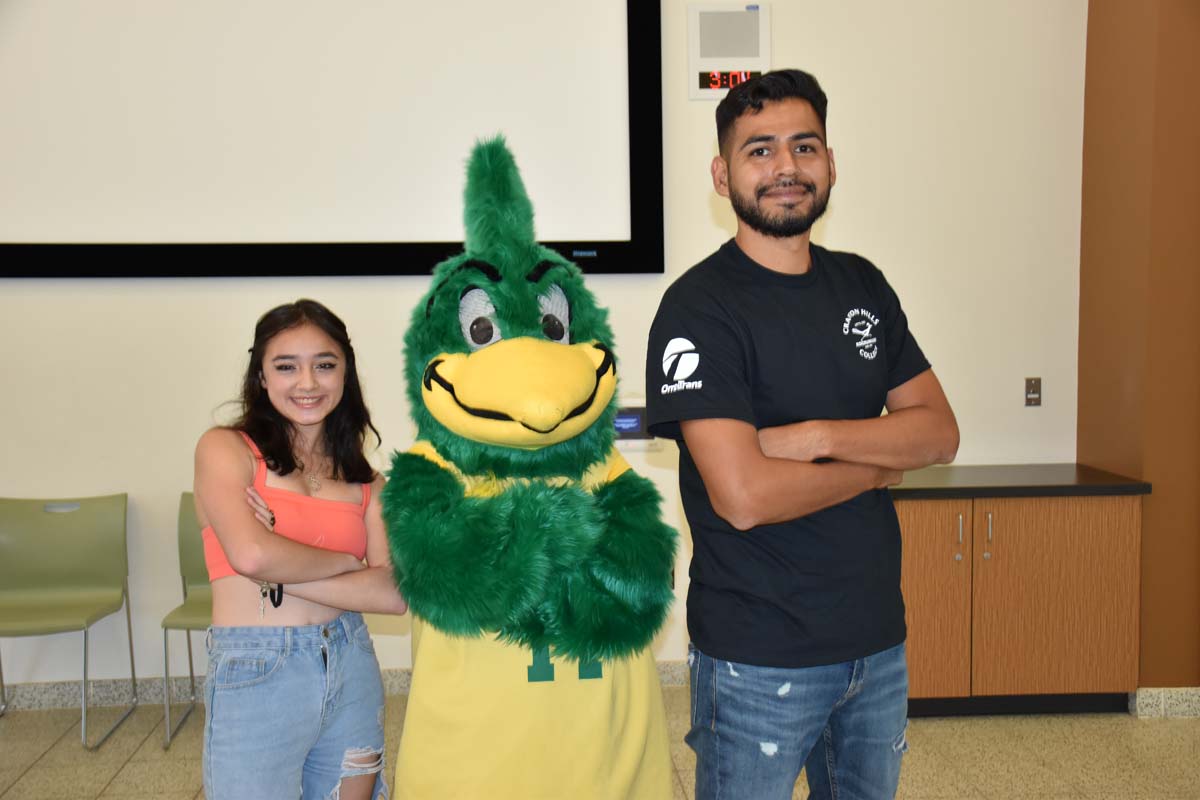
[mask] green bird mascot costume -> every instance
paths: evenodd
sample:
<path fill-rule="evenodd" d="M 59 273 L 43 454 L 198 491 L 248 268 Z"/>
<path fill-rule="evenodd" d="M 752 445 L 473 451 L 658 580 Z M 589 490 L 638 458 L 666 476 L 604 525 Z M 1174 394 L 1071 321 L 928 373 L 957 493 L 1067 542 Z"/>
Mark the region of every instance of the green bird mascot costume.
<path fill-rule="evenodd" d="M 405 341 L 408 392 L 419 440 L 407 453 L 396 453 L 382 501 L 397 581 L 413 612 L 413 678 L 396 772 L 397 798 L 427 798 L 670 798 L 673 781 L 661 692 L 650 644 L 673 599 L 670 581 L 676 535 L 661 519 L 658 494 L 649 480 L 634 473 L 613 446 L 616 378 L 612 331 L 576 266 L 534 239 L 532 207 L 505 141 L 498 138 L 477 144 L 469 160 L 465 198 L 465 252 L 436 266 L 433 286 L 414 311 Z"/>

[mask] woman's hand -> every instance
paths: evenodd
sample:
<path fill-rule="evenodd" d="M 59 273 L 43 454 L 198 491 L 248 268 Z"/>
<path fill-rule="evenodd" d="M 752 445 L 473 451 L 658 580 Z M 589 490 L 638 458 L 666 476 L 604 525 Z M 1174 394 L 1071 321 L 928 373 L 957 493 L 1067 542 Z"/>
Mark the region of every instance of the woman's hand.
<path fill-rule="evenodd" d="M 275 515 L 266 502 L 253 487 L 246 487 L 246 502 L 251 508 L 257 520 L 273 534 L 276 521 Z M 340 553 L 336 554 L 343 560 L 342 574 L 357 572 L 366 569 L 367 565 L 361 560 L 348 553 Z"/>
<path fill-rule="evenodd" d="M 258 493 L 254 487 L 251 486 L 246 488 L 247 502 L 253 511 L 256 517 L 269 531 L 274 532 L 275 521 L 275 515 L 264 500 Z"/>

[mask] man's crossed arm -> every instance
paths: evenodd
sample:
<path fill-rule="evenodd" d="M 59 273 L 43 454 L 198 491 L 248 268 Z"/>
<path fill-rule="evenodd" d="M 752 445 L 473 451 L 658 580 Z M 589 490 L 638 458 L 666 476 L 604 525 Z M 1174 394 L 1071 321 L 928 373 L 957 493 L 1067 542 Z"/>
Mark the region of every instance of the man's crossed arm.
<path fill-rule="evenodd" d="M 904 471 L 953 460 L 960 440 L 954 415 L 933 370 L 927 370 L 889 392 L 886 399 L 887 415 L 866 420 L 811 420 L 757 431 L 747 422 L 720 418 L 685 421 L 681 424 L 684 440 L 700 473 L 716 513 L 740 530 L 801 517 L 852 498 L 867 490 L 898 484 Z M 833 459 L 823 463 L 812 463 L 817 459 Z"/>

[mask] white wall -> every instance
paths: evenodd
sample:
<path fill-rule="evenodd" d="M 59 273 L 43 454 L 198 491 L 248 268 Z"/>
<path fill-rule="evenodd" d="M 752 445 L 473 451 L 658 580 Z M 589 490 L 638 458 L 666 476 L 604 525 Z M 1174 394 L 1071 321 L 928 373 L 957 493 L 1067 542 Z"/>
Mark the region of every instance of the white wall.
<path fill-rule="evenodd" d="M 830 96 L 829 135 L 840 173 L 831 208 L 814 237 L 828 246 L 859 251 L 879 264 L 899 291 L 910 321 L 957 411 L 963 436 L 958 463 L 1072 462 L 1074 455 L 1085 0 L 916 0 L 902 5 L 876 0 L 847 0 L 834 4 L 782 2 L 772 4 L 774 66 L 800 66 L 815 72 Z M 410 309 L 428 284 L 425 278 L 325 278 L 321 279 L 18 281 L 0 282 L 0 332 L 7 347 L 0 415 L 7 423 L 0 469 L 0 495 L 67 496 L 126 491 L 130 496 L 129 543 L 136 651 L 141 675 L 161 674 L 160 618 L 180 599 L 173 523 L 179 491 L 190 487 L 192 447 L 222 401 L 234 397 L 255 318 L 277 302 L 310 295 L 327 303 L 347 320 L 360 360 L 367 397 L 385 441 L 376 463 L 413 440 L 401 378 L 402 337 Z M 594 276 L 590 285 L 611 311 L 626 394 L 641 394 L 645 337 L 659 297 L 669 282 L 733 234 L 733 216 L 711 190 L 707 165 L 715 149 L 711 102 L 687 101 L 686 3 L 664 0 L 663 40 L 667 272 L 665 276 Z M 7 682 L 67 680 L 78 676 L 78 635 L 0 640 Z M 655 480 L 665 497 L 664 514 L 686 535 L 677 570 L 684 584 L 689 546 L 675 482 L 673 445 L 629 455 L 634 467 Z M 114 615 L 93 629 L 93 676 L 120 677 L 125 655 L 123 620 Z M 407 623 L 374 623 L 383 667 L 409 666 Z M 662 660 L 684 658 L 683 586 L 677 606 L 655 649 Z M 1043 377 L 1044 406 L 1023 408 L 1022 379 Z M 177 670 L 185 655 L 181 640 L 171 652 Z"/>

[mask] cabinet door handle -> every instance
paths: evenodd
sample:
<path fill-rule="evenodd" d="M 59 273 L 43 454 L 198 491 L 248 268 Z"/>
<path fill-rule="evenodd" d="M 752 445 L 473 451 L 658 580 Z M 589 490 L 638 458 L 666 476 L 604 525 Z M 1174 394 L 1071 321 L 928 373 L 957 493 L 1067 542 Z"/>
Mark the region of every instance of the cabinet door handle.
<path fill-rule="evenodd" d="M 964 528 L 964 514 L 958 513 L 957 526 L 958 530 L 957 535 L 957 542 L 960 546 L 963 544 Z"/>
<path fill-rule="evenodd" d="M 993 541 L 993 513 L 989 511 L 990 512 L 986 512 L 987 524 L 987 542 L 990 543 Z"/>

